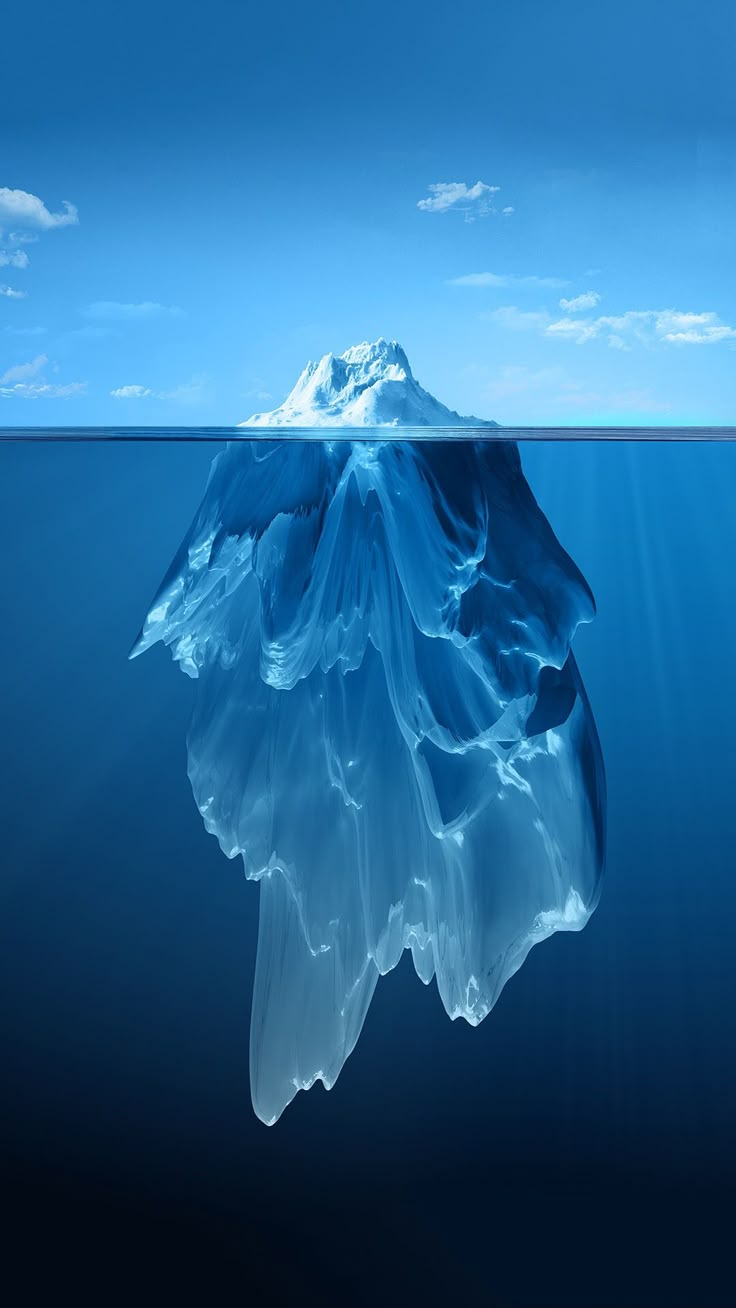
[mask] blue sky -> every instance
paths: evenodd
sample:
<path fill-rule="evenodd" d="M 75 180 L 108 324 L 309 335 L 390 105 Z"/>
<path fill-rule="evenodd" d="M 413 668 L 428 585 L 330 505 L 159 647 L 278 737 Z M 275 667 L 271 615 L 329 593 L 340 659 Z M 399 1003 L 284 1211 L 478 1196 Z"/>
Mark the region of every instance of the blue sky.
<path fill-rule="evenodd" d="M 74 0 L 62 6 L 42 1 L 5 19 L 7 58 L 0 81 L 0 425 L 232 423 L 281 401 L 307 360 L 380 335 L 401 340 L 419 380 L 453 408 L 510 423 L 733 423 L 736 419 L 736 102 L 731 65 L 736 44 L 736 6 L 729 0 L 622 0 L 616 6 L 571 0 L 453 0 L 453 4 L 280 4 L 261 9 L 215 0 L 205 7 L 132 0 L 123 11 Z"/>

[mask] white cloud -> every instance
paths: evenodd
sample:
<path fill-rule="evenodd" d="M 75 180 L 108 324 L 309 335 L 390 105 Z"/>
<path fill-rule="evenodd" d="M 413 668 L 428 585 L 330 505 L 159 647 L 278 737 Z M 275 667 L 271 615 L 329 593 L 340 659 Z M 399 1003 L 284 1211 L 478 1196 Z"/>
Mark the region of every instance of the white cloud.
<path fill-rule="evenodd" d="M 621 315 L 605 315 L 594 318 L 567 318 L 547 324 L 544 329 L 546 335 L 571 341 L 580 345 L 595 339 L 605 339 L 610 347 L 621 350 L 630 349 L 634 342 L 648 347 L 661 343 L 677 345 L 713 344 L 736 339 L 736 329 L 721 321 L 719 315 L 713 312 L 696 313 L 667 309 L 657 310 L 629 311 Z"/>
<path fill-rule="evenodd" d="M 114 398 L 119 399 L 137 399 L 150 397 L 153 393 L 150 389 L 139 384 L 131 384 L 116 388 L 110 391 L 110 395 Z"/>
<path fill-rule="evenodd" d="M 48 357 L 42 353 L 28 362 L 10 367 L 0 378 L 0 398 L 7 399 L 15 398 L 26 399 L 51 398 L 65 398 L 85 393 L 87 386 L 87 382 L 76 382 L 61 384 L 47 382 L 42 374 L 49 362 Z M 57 371 L 55 364 L 51 371 Z"/>
<path fill-rule="evenodd" d="M 48 362 L 47 355 L 41 354 L 28 363 L 18 365 L 8 368 L 0 377 L 0 385 L 25 381 L 39 374 Z"/>
<path fill-rule="evenodd" d="M 68 201 L 63 201 L 61 211 L 51 212 L 39 197 L 23 190 L 0 187 L 0 238 L 7 223 L 12 229 L 5 234 L 4 243 L 5 248 L 0 248 L 0 267 L 10 267 L 23 270 L 29 266 L 29 256 L 23 248 L 6 248 L 10 246 L 24 246 L 39 239 L 38 232 L 78 224 L 78 212 L 75 206 Z M 26 294 L 6 286 L 0 286 L 0 294 L 8 298 L 24 298 Z"/>
<path fill-rule="evenodd" d="M 467 274 L 449 280 L 447 284 L 455 286 L 470 287 L 500 288 L 505 287 L 562 288 L 569 284 L 566 280 L 552 277 L 541 277 L 534 275 L 521 276 L 512 274 L 498 274 L 490 272 L 480 272 Z"/>
<path fill-rule="evenodd" d="M 77 225 L 79 221 L 77 208 L 68 201 L 62 201 L 62 211 L 54 213 L 49 210 L 40 198 L 28 192 L 0 186 L 0 224 L 8 223 L 21 229 L 27 228 L 45 230 L 73 225 Z"/>
<path fill-rule="evenodd" d="M 736 328 L 722 321 L 716 312 L 692 313 L 672 309 L 628 311 L 622 314 L 587 317 L 568 316 L 555 320 L 547 310 L 526 311 L 515 305 L 506 305 L 480 315 L 483 320 L 493 322 L 508 331 L 537 331 L 551 338 L 583 345 L 592 340 L 604 341 L 609 347 L 621 351 L 628 351 L 637 345 L 648 347 L 660 345 L 711 345 L 726 341 L 736 341 Z M 576 300 L 563 301 L 563 307 L 576 305 Z"/>
<path fill-rule="evenodd" d="M 53 384 L 40 381 L 28 383 L 19 382 L 11 386 L 0 386 L 0 398 L 16 398 L 27 399 L 50 398 L 67 398 L 85 393 L 87 386 L 87 382 L 77 382 L 65 384 Z"/>
<path fill-rule="evenodd" d="M 183 315 L 183 311 L 177 306 L 168 306 L 155 302 L 148 301 L 133 303 L 124 303 L 112 301 L 99 301 L 91 304 L 83 311 L 86 317 L 97 320 L 128 321 L 144 320 L 165 317 L 178 317 Z"/>
<path fill-rule="evenodd" d="M 515 211 L 514 206 L 506 206 L 502 208 L 501 212 L 503 216 L 511 216 Z"/>
<path fill-rule="evenodd" d="M 561 298 L 558 305 L 566 312 L 576 312 L 593 308 L 600 302 L 601 298 L 599 293 L 592 291 L 588 291 L 582 293 L 575 297 L 569 299 Z"/>
<path fill-rule="evenodd" d="M 463 213 L 466 221 L 472 221 L 476 218 L 497 212 L 493 204 L 493 198 L 501 188 L 479 181 L 470 186 L 463 182 L 441 182 L 428 185 L 428 196 L 417 202 L 417 208 L 426 212 L 445 212 L 452 209 Z"/>
<path fill-rule="evenodd" d="M 158 391 L 140 384 L 129 384 L 111 390 L 110 394 L 113 398 L 121 400 L 132 400 L 146 399 L 161 400 L 188 407 L 195 407 L 204 401 L 207 397 L 207 390 L 209 379 L 204 373 L 193 376 L 188 382 L 181 384 L 170 390 L 164 390 Z"/>
<path fill-rule="evenodd" d="M 666 341 L 678 344 L 705 344 L 716 343 L 723 340 L 736 338 L 736 329 L 722 322 L 717 314 L 712 312 L 695 313 L 666 310 L 656 314 L 656 328 L 658 333 Z"/>
<path fill-rule="evenodd" d="M 547 322 L 545 329 L 546 333 L 564 339 L 574 340 L 576 343 L 580 344 L 597 334 L 597 320 L 591 320 L 568 318 L 554 322 Z"/>
<path fill-rule="evenodd" d="M 26 268 L 29 263 L 29 258 L 26 252 L 22 250 L 9 251 L 4 249 L 0 249 L 0 267 L 9 266 L 21 269 Z"/>

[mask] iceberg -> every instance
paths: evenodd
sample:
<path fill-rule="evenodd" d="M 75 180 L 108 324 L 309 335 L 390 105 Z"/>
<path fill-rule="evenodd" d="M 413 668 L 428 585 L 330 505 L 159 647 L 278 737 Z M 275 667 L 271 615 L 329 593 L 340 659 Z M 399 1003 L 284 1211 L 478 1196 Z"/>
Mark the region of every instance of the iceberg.
<path fill-rule="evenodd" d="M 367 427 L 366 439 L 290 440 L 288 432 L 232 441 L 214 459 L 201 505 L 149 611 L 131 657 L 161 640 L 197 686 L 188 738 L 188 774 L 200 815 L 228 858 L 242 857 L 246 876 L 260 882 L 259 933 L 251 1019 L 250 1070 L 254 1112 L 273 1124 L 298 1091 L 321 1081 L 329 1090 L 356 1044 L 379 977 L 395 967 L 407 948 L 422 982 L 434 980 L 447 1014 L 476 1025 L 486 1017 L 532 947 L 559 930 L 581 930 L 597 903 L 604 859 L 605 781 L 598 735 L 571 646 L 576 628 L 594 618 L 594 601 L 584 578 L 557 540 L 525 480 L 515 442 L 458 435 L 408 441 L 382 428 L 492 426 L 447 410 L 415 381 L 402 347 L 379 339 L 309 365 L 284 403 L 270 414 L 255 415 L 245 427 Z"/>

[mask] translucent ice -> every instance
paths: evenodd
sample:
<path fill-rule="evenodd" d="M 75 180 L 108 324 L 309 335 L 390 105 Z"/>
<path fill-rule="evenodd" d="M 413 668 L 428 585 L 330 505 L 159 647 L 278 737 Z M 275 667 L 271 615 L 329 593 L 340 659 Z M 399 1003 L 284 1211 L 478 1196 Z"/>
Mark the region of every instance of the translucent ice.
<path fill-rule="evenodd" d="M 256 1114 L 272 1124 L 296 1093 L 319 1079 L 331 1088 L 358 1038 L 378 977 L 395 966 L 407 947 L 422 981 L 435 979 L 447 1013 L 476 1025 L 486 1016 L 532 946 L 557 930 L 580 930 L 596 904 L 603 859 L 604 779 L 597 733 L 570 646 L 575 629 L 595 614 L 591 593 L 534 501 L 513 442 L 382 440 L 372 442 L 257 440 L 230 443 L 214 462 L 201 506 L 148 615 L 134 654 L 163 639 L 184 671 L 199 680 L 188 742 L 189 778 L 204 822 L 229 858 L 242 856 L 247 877 L 260 881 L 260 923 L 251 1026 L 251 1087 Z M 358 392 L 363 413 L 374 416 L 364 391 L 384 379 L 381 342 L 369 348 L 379 359 L 374 379 Z M 339 391 L 348 383 L 339 368 L 330 420 L 340 421 Z M 403 412 L 418 420 L 404 389 Z"/>

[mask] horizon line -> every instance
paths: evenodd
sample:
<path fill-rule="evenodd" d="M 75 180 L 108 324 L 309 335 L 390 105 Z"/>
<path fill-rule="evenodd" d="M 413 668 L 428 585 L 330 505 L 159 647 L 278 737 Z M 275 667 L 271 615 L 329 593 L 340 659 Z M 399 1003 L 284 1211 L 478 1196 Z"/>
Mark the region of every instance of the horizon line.
<path fill-rule="evenodd" d="M 220 426 L 67 426 L 0 427 L 0 442 L 107 442 L 164 443 L 168 441 L 212 443 L 235 441 L 258 441 L 291 440 L 322 443 L 343 442 L 435 441 L 445 439 L 458 439 L 495 442 L 502 441 L 649 441 L 736 442 L 736 426 L 706 425 L 617 426 L 595 425 L 567 426 L 463 426 L 425 427 L 412 425 L 372 427 L 322 426 L 318 427 L 276 426 L 272 427 Z"/>

